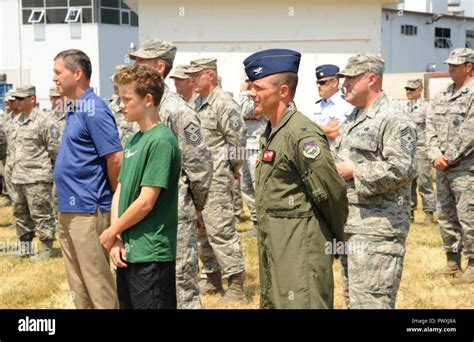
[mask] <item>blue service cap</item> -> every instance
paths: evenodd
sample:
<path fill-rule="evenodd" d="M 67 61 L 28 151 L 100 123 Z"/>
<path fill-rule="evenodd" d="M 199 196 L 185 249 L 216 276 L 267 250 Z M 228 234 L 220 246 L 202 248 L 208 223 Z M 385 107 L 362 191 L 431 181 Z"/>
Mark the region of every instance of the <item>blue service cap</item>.
<path fill-rule="evenodd" d="M 286 49 L 268 49 L 253 54 L 246 58 L 243 63 L 245 67 L 245 71 L 250 81 L 254 81 L 270 75 L 288 72 L 297 74 L 298 72 L 301 56 L 300 52 Z"/>
<path fill-rule="evenodd" d="M 317 67 L 316 68 L 315 72 L 317 80 L 328 77 L 335 76 L 340 70 L 338 66 L 329 64 L 325 64 Z"/>

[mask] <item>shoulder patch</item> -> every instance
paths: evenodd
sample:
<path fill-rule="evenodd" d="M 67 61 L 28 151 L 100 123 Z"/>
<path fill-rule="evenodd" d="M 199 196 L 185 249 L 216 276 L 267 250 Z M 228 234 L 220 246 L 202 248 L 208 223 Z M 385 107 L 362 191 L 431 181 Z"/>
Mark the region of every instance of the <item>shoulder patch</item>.
<path fill-rule="evenodd" d="M 53 140 L 57 140 L 58 139 L 60 135 L 58 126 L 54 124 L 50 126 L 50 136 Z"/>
<path fill-rule="evenodd" d="M 185 140 L 187 144 L 190 144 L 196 146 L 200 144 L 202 140 L 202 136 L 200 127 L 196 124 L 192 122 L 191 122 L 184 128 Z"/>
<path fill-rule="evenodd" d="M 321 152 L 321 151 L 320 147 L 317 146 L 316 141 L 312 140 L 308 141 L 303 144 L 303 155 L 307 158 L 312 159 L 316 159 L 319 155 Z"/>
<path fill-rule="evenodd" d="M 229 114 L 230 127 L 235 131 L 239 131 L 242 126 L 242 123 L 240 117 L 240 113 L 234 109 L 232 109 L 232 110 Z"/>
<path fill-rule="evenodd" d="M 414 131 L 414 130 L 409 127 L 406 127 L 400 131 L 400 140 L 401 148 L 406 152 L 412 154 L 415 152 L 416 148 L 416 135 Z"/>

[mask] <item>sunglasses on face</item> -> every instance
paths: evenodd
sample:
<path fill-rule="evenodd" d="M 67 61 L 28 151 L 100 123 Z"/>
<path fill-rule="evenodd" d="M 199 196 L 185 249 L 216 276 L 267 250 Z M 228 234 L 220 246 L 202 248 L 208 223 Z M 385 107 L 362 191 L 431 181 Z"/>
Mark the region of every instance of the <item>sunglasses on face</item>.
<path fill-rule="evenodd" d="M 332 79 L 320 80 L 316 82 L 317 84 L 322 86 L 329 82 L 330 81 L 334 80 L 336 78 L 330 78 Z"/>
<path fill-rule="evenodd" d="M 405 88 L 406 92 L 411 92 L 416 90 L 417 89 L 409 88 Z"/>

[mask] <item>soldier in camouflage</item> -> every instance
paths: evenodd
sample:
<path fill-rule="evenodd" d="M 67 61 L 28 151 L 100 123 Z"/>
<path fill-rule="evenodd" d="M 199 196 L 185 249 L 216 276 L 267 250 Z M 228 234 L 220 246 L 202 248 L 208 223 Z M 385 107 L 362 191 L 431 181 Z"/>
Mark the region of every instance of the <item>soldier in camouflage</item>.
<path fill-rule="evenodd" d="M 412 183 L 411 190 L 411 218 L 413 221 L 413 214 L 417 207 L 417 186 L 422 199 L 423 210 L 425 214 L 425 219 L 423 224 L 428 225 L 434 222 L 433 214 L 435 210 L 435 196 L 433 187 L 432 172 L 432 164 L 427 154 L 426 139 L 426 118 L 431 108 L 430 104 L 422 98 L 423 88 L 423 84 L 421 79 L 413 79 L 407 81 L 405 88 L 408 100 L 406 106 L 406 110 L 410 121 L 416 123 L 417 143 L 417 176 Z"/>
<path fill-rule="evenodd" d="M 197 309 L 201 308 L 199 288 L 197 283 L 198 267 L 197 236 L 197 218 L 205 207 L 212 177 L 212 160 L 211 153 L 205 144 L 203 132 L 196 112 L 189 106 L 175 93 L 170 91 L 166 84 L 159 109 L 160 120 L 171 129 L 177 138 L 182 154 L 182 174 L 179 181 L 178 208 L 178 222 L 176 268 L 177 307 L 181 309 Z M 130 54 L 130 58 L 139 64 L 148 64 L 157 69 L 165 79 L 172 69 L 177 47 L 170 42 L 154 39 L 144 43 L 140 49 Z"/>
<path fill-rule="evenodd" d="M 241 86 L 240 96 L 239 97 L 242 115 L 245 121 L 247 134 L 246 135 L 246 144 L 245 157 L 241 168 L 242 178 L 241 182 L 242 192 L 242 196 L 248 207 L 250 212 L 250 219 L 254 224 L 256 226 L 245 235 L 249 236 L 256 236 L 257 232 L 256 228 L 257 220 L 255 202 L 255 167 L 257 158 L 259 151 L 259 140 L 264 131 L 267 124 L 267 119 L 262 115 L 255 112 L 254 102 L 250 96 L 250 87 L 251 83 L 247 78 Z"/>
<path fill-rule="evenodd" d="M 59 131 L 59 147 L 62 140 L 62 136 L 65 128 L 66 122 L 67 98 L 60 95 L 58 88 L 56 86 L 49 89 L 49 96 L 51 105 L 50 109 L 45 111 L 47 115 L 51 117 L 54 121 L 58 127 Z M 53 201 L 53 211 L 56 222 L 58 222 L 58 215 L 59 217 L 58 208 L 58 198 L 55 184 L 53 183 L 52 191 Z"/>
<path fill-rule="evenodd" d="M 47 111 L 49 115 L 53 118 L 56 123 L 58 127 L 60 136 L 59 141 L 61 142 L 62 135 L 66 124 L 66 111 L 67 101 L 65 97 L 61 96 L 59 92 L 57 87 L 51 87 L 49 90 L 49 95 L 51 106 L 51 110 Z"/>
<path fill-rule="evenodd" d="M 36 91 L 34 86 L 18 86 L 13 94 L 16 99 L 20 113 L 15 119 L 14 125 L 16 126 L 9 138 L 8 144 L 11 144 L 12 176 L 13 192 L 12 190 L 13 211 L 16 227 L 16 231 L 21 246 L 17 257 L 29 257 L 32 253 L 32 241 L 37 231 L 41 244 L 41 248 L 34 260 L 49 259 L 52 255 L 52 245 L 55 238 L 56 225 L 52 209 L 52 170 L 59 146 L 59 130 L 54 120 L 43 112 L 36 108 Z"/>
<path fill-rule="evenodd" d="M 209 194 L 208 204 L 203 213 L 205 229 L 198 232 L 199 248 L 199 253 L 203 266 L 203 271 L 207 276 L 207 282 L 201 289 L 201 293 L 223 293 L 222 278 L 228 279 L 228 289 L 221 302 L 226 303 L 232 301 L 247 302 L 243 291 L 244 275 L 244 259 L 239 236 L 236 230 L 231 191 L 234 183 L 234 179 L 240 177 L 241 153 L 245 147 L 245 124 L 241 115 L 239 106 L 228 93 L 224 92 L 218 85 L 217 77 L 217 60 L 212 58 L 192 60 L 190 68 L 186 72 L 192 79 L 195 85 L 195 91 L 200 94 L 195 103 L 195 109 L 199 116 L 204 133 L 204 140 L 211 151 L 214 164 L 214 173 Z"/>
<path fill-rule="evenodd" d="M 12 124 L 14 119 L 19 113 L 17 103 L 15 99 L 12 95 L 14 90 L 10 90 L 6 95 L 6 112 L 0 118 L 0 128 L 1 134 L 4 138 L 4 145 L 2 149 L 2 154 L 1 158 L 3 162 L 3 172 L 2 193 L 4 197 L 0 206 L 1 207 L 7 206 L 11 205 L 11 193 L 12 189 L 11 178 L 12 163 L 8 159 L 8 155 L 11 155 L 10 149 L 11 151 L 12 146 L 7 144 L 9 134 L 11 134 L 14 127 Z"/>
<path fill-rule="evenodd" d="M 173 79 L 177 94 L 188 104 L 192 106 L 193 101 L 195 100 L 198 95 L 194 93 L 194 85 L 190 77 L 185 73 L 190 66 L 186 64 L 176 66 L 173 75 L 170 76 L 171 79 Z"/>
<path fill-rule="evenodd" d="M 416 174 L 416 133 L 414 127 L 392 105 L 382 88 L 382 77 L 384 69 L 384 60 L 377 54 L 359 54 L 349 58 L 345 69 L 336 75 L 346 78 L 342 86 L 346 89 L 346 100 L 356 107 L 344 123 L 341 135 L 335 140 L 335 150 L 338 158 L 337 169 L 340 175 L 346 182 L 349 205 L 349 215 L 345 228 L 348 240 L 346 255 L 342 256 L 344 285 L 346 289 L 346 303 L 350 309 L 368 308 L 375 309 L 394 309 L 402 274 L 406 239 L 410 225 L 409 204 L 409 187 Z"/>
<path fill-rule="evenodd" d="M 463 48 L 453 50 L 445 62 L 449 65 L 449 74 L 453 82 L 447 89 L 437 94 L 433 101 L 432 111 L 427 119 L 427 135 L 428 155 L 436 169 L 437 199 L 437 205 L 438 221 L 445 251 L 447 252 L 447 265 L 437 273 L 458 277 L 452 283 L 459 284 L 474 284 L 474 172 L 474 83 L 472 76 L 474 61 L 474 50 Z M 464 273 L 461 272 L 461 251 L 468 260 L 468 266 Z"/>

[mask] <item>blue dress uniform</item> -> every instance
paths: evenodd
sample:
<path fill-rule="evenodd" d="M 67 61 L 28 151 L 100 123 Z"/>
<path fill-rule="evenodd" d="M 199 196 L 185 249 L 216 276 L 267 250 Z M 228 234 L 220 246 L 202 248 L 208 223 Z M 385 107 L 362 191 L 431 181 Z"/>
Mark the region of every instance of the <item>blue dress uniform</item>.
<path fill-rule="evenodd" d="M 344 181 L 339 177 L 324 134 L 319 127 L 298 111 L 292 102 L 287 107 L 276 127 L 272 127 L 270 121 L 261 139 L 261 149 L 256 168 L 256 209 L 257 209 L 261 299 L 260 304 L 262 308 L 333 308 L 333 274 L 332 269 L 333 255 L 327 247 L 332 245 L 334 239 L 340 241 L 344 239 L 343 228 L 348 212 L 348 206 Z M 251 81 L 275 74 L 286 72 L 297 73 L 301 54 L 290 50 L 274 49 L 259 52 L 247 58 L 244 62 L 246 73 Z"/>

